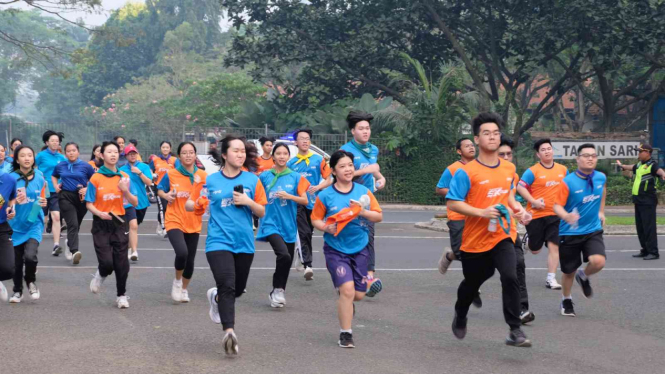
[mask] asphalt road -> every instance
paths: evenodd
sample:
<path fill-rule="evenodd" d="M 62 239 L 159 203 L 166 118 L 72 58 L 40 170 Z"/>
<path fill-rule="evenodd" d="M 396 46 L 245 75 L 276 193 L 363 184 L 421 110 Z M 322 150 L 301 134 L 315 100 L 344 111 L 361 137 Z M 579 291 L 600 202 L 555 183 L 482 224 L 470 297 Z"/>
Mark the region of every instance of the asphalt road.
<path fill-rule="evenodd" d="M 531 305 L 537 319 L 524 330 L 533 341 L 533 348 L 511 348 L 502 343 L 508 332 L 501 311 L 501 296 L 498 275 L 482 286 L 484 307 L 470 311 L 468 335 L 462 342 L 454 338 L 450 330 L 457 287 L 462 277 L 458 262 L 442 277 L 435 269 L 442 247 L 448 244 L 447 234 L 416 229 L 410 224 L 380 224 L 377 229 L 378 276 L 384 281 L 384 291 L 373 299 L 359 302 L 353 328 L 357 349 L 346 350 L 336 347 L 339 330 L 335 306 L 336 294 L 324 265 L 321 236 L 315 236 L 315 280 L 307 283 L 295 269 L 290 275 L 285 309 L 271 309 L 268 302 L 275 256 L 269 246 L 259 242 L 246 294 L 236 301 L 236 327 L 240 344 L 240 356 L 225 358 L 221 344 L 222 328 L 209 320 L 205 291 L 214 285 L 203 250 L 205 237 L 201 237 L 195 274 L 190 289 L 191 304 L 174 305 L 170 299 L 174 255 L 168 241 L 154 236 L 156 221 L 146 221 L 141 228 L 139 262 L 132 265 L 127 288 L 131 307 L 121 311 L 115 307 L 115 277 L 108 277 L 101 296 L 89 293 L 89 283 L 97 265 L 89 230 L 91 221 L 85 221 L 81 236 L 82 264 L 73 268 L 63 257 L 51 257 L 52 240 L 47 236 L 41 246 L 38 282 L 43 297 L 35 303 L 27 297 L 18 305 L 0 304 L 0 350 L 3 354 L 0 373 L 206 373 L 210 372 L 257 373 L 294 372 L 329 373 L 352 372 L 375 373 L 652 373 L 661 372 L 665 360 L 661 354 L 665 349 L 665 326 L 663 322 L 665 267 L 663 260 L 649 262 L 630 258 L 637 248 L 636 237 L 605 237 L 608 250 L 607 268 L 591 280 L 595 290 L 594 299 L 584 299 L 576 285 L 574 295 L 578 317 L 570 318 L 559 316 L 560 293 L 544 288 L 546 255 L 527 255 L 527 279 Z M 411 221 L 410 215 L 394 212 L 386 214 L 387 222 Z"/>

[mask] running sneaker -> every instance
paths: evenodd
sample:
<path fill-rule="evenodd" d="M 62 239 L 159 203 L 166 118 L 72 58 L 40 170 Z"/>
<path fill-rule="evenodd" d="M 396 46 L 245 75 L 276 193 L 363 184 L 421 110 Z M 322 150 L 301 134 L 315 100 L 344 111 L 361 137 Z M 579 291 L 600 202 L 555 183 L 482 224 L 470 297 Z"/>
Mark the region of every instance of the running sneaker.
<path fill-rule="evenodd" d="M 521 329 L 517 328 L 512 330 L 511 330 L 508 336 L 505 341 L 506 345 L 518 347 L 531 347 L 532 345 L 531 341 L 529 340 Z"/>
<path fill-rule="evenodd" d="M 584 270 L 582 269 L 578 269 L 577 274 L 576 272 L 575 278 L 578 284 L 582 287 L 583 293 L 584 295 L 587 299 L 592 297 L 593 295 L 593 290 L 590 284 L 588 277 L 584 274 Z M 582 277 L 584 276 L 585 278 Z"/>
<path fill-rule="evenodd" d="M 130 260 L 134 262 L 137 262 L 139 258 L 137 250 L 134 250 L 130 253 L 129 258 Z"/>
<path fill-rule="evenodd" d="M 49 234 L 52 232 L 52 221 L 49 217 L 46 227 L 46 233 Z"/>
<path fill-rule="evenodd" d="M 174 302 L 180 303 L 182 300 L 182 280 L 180 280 L 174 279 L 172 285 L 172 286 L 171 296 Z"/>
<path fill-rule="evenodd" d="M 65 252 L 65 256 L 66 260 L 71 261 L 72 261 L 73 257 L 73 255 L 69 249 L 66 249 Z"/>
<path fill-rule="evenodd" d="M 313 270 L 310 266 L 306 266 L 308 267 L 305 267 L 304 277 L 306 281 L 310 281 L 313 280 Z"/>
<path fill-rule="evenodd" d="M 9 297 L 8 292 L 6 288 L 2 282 L 0 282 L 0 301 L 5 302 L 7 302 Z"/>
<path fill-rule="evenodd" d="M 339 347 L 346 348 L 355 348 L 355 346 L 353 340 L 352 333 L 344 332 L 340 332 L 340 337 L 338 343 Z"/>
<path fill-rule="evenodd" d="M 62 254 L 62 249 L 59 244 L 55 244 L 52 251 L 52 255 L 57 257 L 61 252 Z"/>
<path fill-rule="evenodd" d="M 557 282 L 558 281 L 554 278 L 550 279 L 549 278 L 546 282 L 546 288 L 554 290 L 559 290 L 563 287 Z"/>
<path fill-rule="evenodd" d="M 14 292 L 14 293 L 10 299 L 9 298 L 9 303 L 19 303 L 22 301 L 23 297 L 22 293 L 20 292 Z"/>
<path fill-rule="evenodd" d="M 128 297 L 124 295 L 123 296 L 119 296 L 116 300 L 117 306 L 119 309 L 125 309 L 129 308 L 129 302 L 128 304 L 129 297 Z"/>
<path fill-rule="evenodd" d="M 79 251 L 78 251 L 74 253 L 72 257 L 72 261 L 73 265 L 77 265 L 79 264 L 82 257 L 82 253 Z"/>
<path fill-rule="evenodd" d="M 32 282 L 28 284 L 29 293 L 32 300 L 39 300 L 40 298 L 40 292 L 35 283 L 33 282 Z"/>
<path fill-rule="evenodd" d="M 449 247 L 445 247 L 442 255 L 438 262 L 438 269 L 441 275 L 446 273 L 448 268 L 451 264 L 453 260 L 449 258 L 454 258 L 453 250 Z"/>
<path fill-rule="evenodd" d="M 535 320 L 535 314 L 527 310 L 523 311 L 522 311 L 520 315 L 521 323 L 524 325 L 531 322 Z"/>
<path fill-rule="evenodd" d="M 229 355 L 233 354 L 237 355 L 239 351 L 238 344 L 238 340 L 236 334 L 232 331 L 226 333 L 222 341 L 222 344 L 224 347 L 226 354 Z"/>
<path fill-rule="evenodd" d="M 456 313 L 452 323 L 452 330 L 454 335 L 459 339 L 464 339 L 465 336 L 467 331 L 467 319 L 459 319 Z"/>
<path fill-rule="evenodd" d="M 213 322 L 217 324 L 221 324 L 221 320 L 218 308 L 218 304 L 216 300 L 217 296 L 217 287 L 212 287 L 207 292 L 207 296 L 210 306 L 209 312 L 209 316 Z"/>
<path fill-rule="evenodd" d="M 132 258 L 132 250 L 130 247 L 128 250 L 128 259 L 131 260 Z"/>
<path fill-rule="evenodd" d="M 480 295 L 481 294 L 480 289 L 472 301 L 472 305 L 477 308 L 479 309 L 482 308 L 483 304 Z"/>
<path fill-rule="evenodd" d="M 181 295 L 181 303 L 189 303 L 190 301 L 188 294 L 188 291 L 185 289 L 183 289 Z"/>
<path fill-rule="evenodd" d="M 285 300 L 284 293 L 284 289 L 273 289 L 273 291 L 269 294 L 270 304 L 271 302 L 271 307 L 276 308 L 280 308 L 284 307 L 286 302 Z"/>
<path fill-rule="evenodd" d="M 574 304 L 572 300 L 573 299 L 563 299 L 560 305 L 561 310 L 561 314 L 562 316 L 566 316 L 575 317 L 576 315 L 574 309 Z"/>
<path fill-rule="evenodd" d="M 160 224 L 158 224 L 156 228 L 156 234 L 159 236 L 163 235 L 162 234 L 162 230 Z"/>
<path fill-rule="evenodd" d="M 374 280 L 369 287 L 366 293 L 367 298 L 368 297 L 373 297 L 377 295 L 378 293 L 382 291 L 382 282 L 380 279 L 376 278 Z"/>
<path fill-rule="evenodd" d="M 91 292 L 96 294 L 100 293 L 101 289 L 101 287 L 105 279 L 105 277 L 100 276 L 99 270 L 97 270 L 97 271 L 93 276 L 93 278 L 90 284 L 90 288 Z"/>

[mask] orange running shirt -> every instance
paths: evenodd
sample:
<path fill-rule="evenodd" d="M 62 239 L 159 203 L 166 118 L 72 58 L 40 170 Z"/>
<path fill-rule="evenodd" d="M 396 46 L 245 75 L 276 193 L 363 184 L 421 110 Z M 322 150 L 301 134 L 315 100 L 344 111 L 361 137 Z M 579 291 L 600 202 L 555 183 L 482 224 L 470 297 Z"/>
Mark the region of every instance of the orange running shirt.
<path fill-rule="evenodd" d="M 530 202 L 527 205 L 527 210 L 532 213 L 533 219 L 556 215 L 553 210 L 554 204 L 557 201 L 561 184 L 568 171 L 566 167 L 555 162 L 551 168 L 546 168 L 539 162 L 524 172 L 519 182 L 520 186 L 528 189 L 534 199 L 538 199 L 543 198 L 545 203 L 545 208 L 541 209 L 533 209 Z"/>
<path fill-rule="evenodd" d="M 176 190 L 176 198 L 174 202 L 168 205 L 165 216 L 165 229 L 168 231 L 174 229 L 178 229 L 185 233 L 200 233 L 202 228 L 202 215 L 197 215 L 193 212 L 186 212 L 185 205 L 190 196 L 194 194 L 194 189 L 195 185 L 191 182 L 190 178 L 182 174 L 177 169 L 172 169 L 167 171 L 163 179 L 158 185 L 158 189 L 168 193 L 175 188 Z M 199 169 L 194 173 L 201 178 L 201 184 L 197 185 L 199 190 L 206 181 L 207 173 Z"/>
<path fill-rule="evenodd" d="M 150 165 L 158 177 L 156 183 L 159 184 L 167 171 L 175 169 L 175 165 L 177 158 L 173 156 L 169 156 L 168 160 L 164 160 L 159 156 L 155 156 L 150 163 Z"/>
<path fill-rule="evenodd" d="M 272 157 L 267 160 L 260 156 L 259 155 L 256 159 L 258 164 L 257 174 L 259 174 L 267 170 L 271 169 L 274 165 L 274 161 Z"/>
<path fill-rule="evenodd" d="M 436 187 L 440 189 L 445 188 L 450 189 L 450 183 L 456 171 L 465 165 L 465 164 L 460 161 L 457 161 L 447 167 L 443 173 Z M 464 220 L 465 216 L 451 210 L 447 209 L 447 217 L 449 221 Z"/>
<path fill-rule="evenodd" d="M 95 172 L 99 170 L 99 169 L 96 165 L 95 161 L 93 160 L 89 161 L 88 164 L 92 166 L 92 167 Z"/>
<path fill-rule="evenodd" d="M 121 216 L 125 214 L 123 193 L 118 187 L 120 176 L 116 176 L 108 177 L 100 173 L 96 173 L 89 179 L 85 200 L 87 202 L 91 202 L 99 211 L 108 213 L 112 212 L 117 215 Z M 123 172 L 120 172 L 124 178 L 130 178 L 127 174 Z"/>
<path fill-rule="evenodd" d="M 501 159 L 496 166 L 492 167 L 481 164 L 478 160 L 474 160 L 456 171 L 451 183 L 447 198 L 448 200 L 463 201 L 476 208 L 484 209 L 497 204 L 502 204 L 510 210 L 509 202 L 510 191 L 513 187 L 516 169 L 514 164 Z M 510 234 L 506 234 L 500 226 L 495 232 L 488 231 L 489 219 L 485 218 L 466 216 L 460 251 L 472 253 L 479 253 L 488 251 L 494 248 L 498 243 L 507 238 L 516 239 L 516 233 L 511 227 Z"/>

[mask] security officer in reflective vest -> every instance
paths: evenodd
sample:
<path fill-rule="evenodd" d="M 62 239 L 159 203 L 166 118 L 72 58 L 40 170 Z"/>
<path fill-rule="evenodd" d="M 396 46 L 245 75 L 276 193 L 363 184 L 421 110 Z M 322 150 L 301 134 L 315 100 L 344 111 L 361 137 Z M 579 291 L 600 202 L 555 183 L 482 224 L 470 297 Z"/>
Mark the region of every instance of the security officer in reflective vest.
<path fill-rule="evenodd" d="M 658 202 L 656 191 L 657 176 L 665 180 L 665 171 L 659 168 L 657 161 L 652 159 L 653 147 L 647 144 L 641 144 L 639 150 L 638 158 L 639 162 L 635 165 L 622 165 L 620 161 L 616 163 L 624 170 L 632 170 L 634 175 L 634 181 L 632 191 L 632 198 L 635 205 L 635 219 L 638 236 L 641 247 L 640 253 L 632 256 L 636 258 L 642 258 L 645 260 L 655 260 L 659 259 L 658 245 L 657 240 L 657 219 L 656 210 Z"/>

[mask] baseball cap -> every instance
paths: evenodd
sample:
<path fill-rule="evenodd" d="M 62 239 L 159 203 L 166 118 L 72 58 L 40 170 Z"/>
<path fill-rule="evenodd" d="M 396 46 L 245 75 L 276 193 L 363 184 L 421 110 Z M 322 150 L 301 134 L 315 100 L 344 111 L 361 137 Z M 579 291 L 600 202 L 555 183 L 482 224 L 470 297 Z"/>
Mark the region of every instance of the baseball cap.
<path fill-rule="evenodd" d="M 126 155 L 132 152 L 134 152 L 138 153 L 138 152 L 135 146 L 131 144 L 128 144 L 124 149 L 124 154 Z"/>
<path fill-rule="evenodd" d="M 653 151 L 653 147 L 651 145 L 647 144 L 641 144 L 639 148 L 637 149 L 640 151 L 647 151 L 651 153 Z"/>

